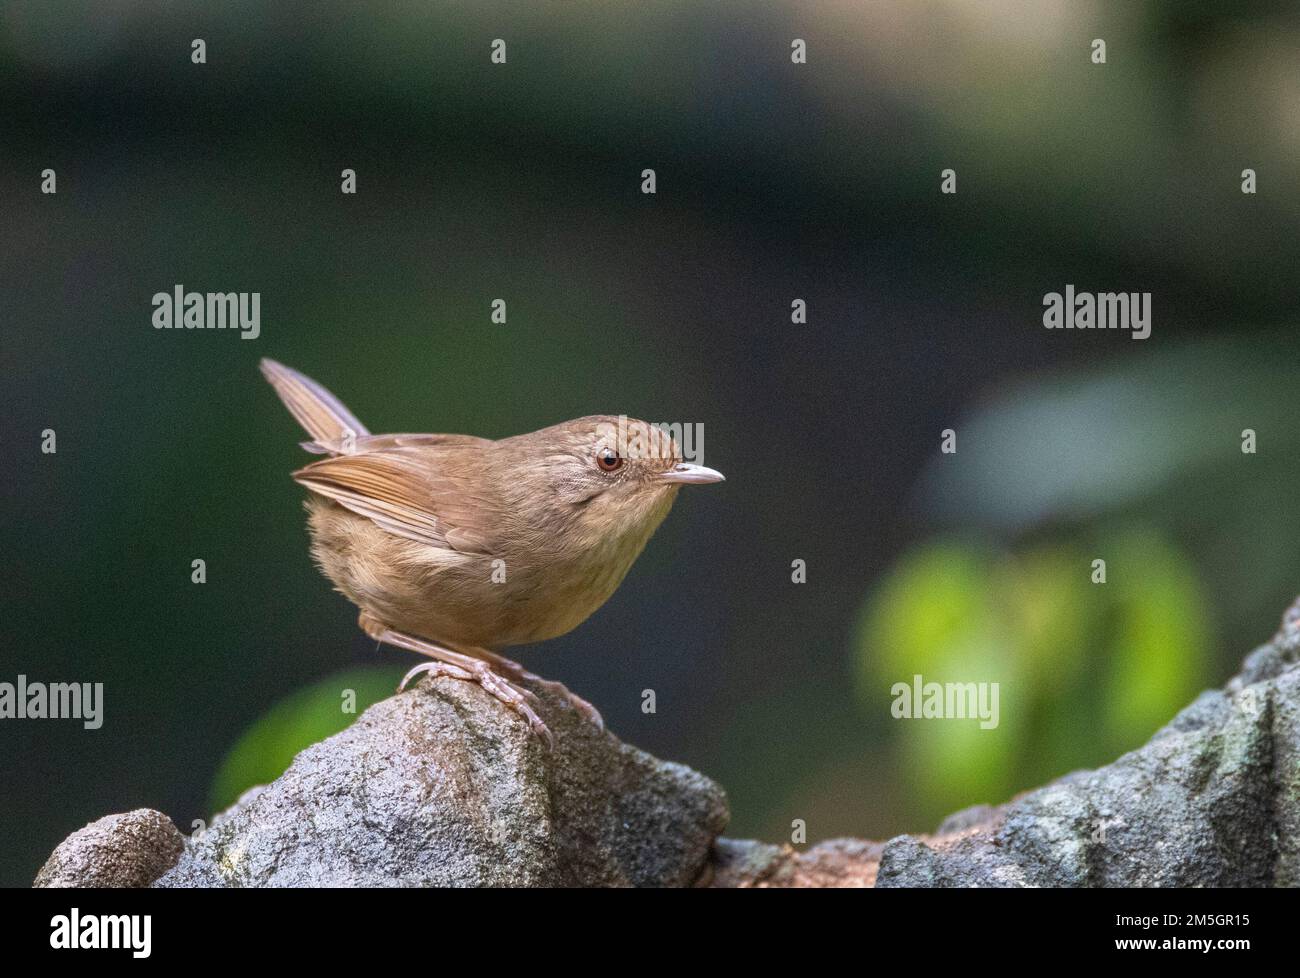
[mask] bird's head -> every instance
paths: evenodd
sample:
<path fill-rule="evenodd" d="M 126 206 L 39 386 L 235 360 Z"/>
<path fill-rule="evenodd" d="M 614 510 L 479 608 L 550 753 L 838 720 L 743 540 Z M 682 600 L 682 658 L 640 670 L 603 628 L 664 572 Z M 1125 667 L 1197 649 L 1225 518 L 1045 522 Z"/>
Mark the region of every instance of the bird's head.
<path fill-rule="evenodd" d="M 516 443 L 527 457 L 526 470 L 538 476 L 536 487 L 548 495 L 555 518 L 583 528 L 589 541 L 612 537 L 639 537 L 641 545 L 665 517 L 681 485 L 714 483 L 725 479 L 720 472 L 685 460 L 678 442 L 663 428 L 623 416 L 599 415 L 576 419 L 500 443 Z"/>

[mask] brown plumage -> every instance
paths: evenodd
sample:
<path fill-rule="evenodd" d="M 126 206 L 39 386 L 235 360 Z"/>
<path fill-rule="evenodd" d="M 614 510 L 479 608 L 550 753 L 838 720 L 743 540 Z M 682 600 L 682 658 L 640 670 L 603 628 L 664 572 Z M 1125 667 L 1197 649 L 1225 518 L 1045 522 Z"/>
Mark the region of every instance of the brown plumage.
<path fill-rule="evenodd" d="M 536 732 L 550 738 L 519 679 L 535 678 L 491 650 L 553 638 L 578 626 L 611 596 L 670 509 L 681 484 L 720 481 L 721 473 L 684 462 L 676 442 L 661 430 L 637 420 L 605 415 L 587 417 L 498 441 L 462 435 L 415 434 L 371 435 L 340 401 L 310 378 L 271 360 L 262 360 L 262 371 L 311 438 L 303 447 L 326 457 L 294 472 L 294 478 L 313 493 L 308 506 L 313 555 L 324 572 L 361 611 L 360 626 L 376 639 L 429 655 L 435 660 L 411 670 L 402 685 L 421 672 L 476 680 L 525 717 Z M 595 708 L 569 693 L 573 703 L 599 723 Z"/>

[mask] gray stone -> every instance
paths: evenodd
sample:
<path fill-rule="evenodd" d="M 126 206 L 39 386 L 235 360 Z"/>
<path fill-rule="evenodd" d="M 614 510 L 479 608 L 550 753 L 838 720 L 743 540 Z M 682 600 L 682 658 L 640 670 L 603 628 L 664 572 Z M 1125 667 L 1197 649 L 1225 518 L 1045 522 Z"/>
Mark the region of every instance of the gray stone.
<path fill-rule="evenodd" d="M 146 887 L 177 862 L 184 848 L 184 838 L 168 816 L 149 809 L 138 809 L 127 813 L 106 816 L 78 830 L 58 846 L 39 872 L 34 882 L 36 887 Z"/>
<path fill-rule="evenodd" d="M 983 806 L 948 818 L 934 837 L 903 835 L 888 842 L 881 856 L 876 886 L 1161 886 L 1165 887 L 1300 886 L 1300 602 L 1289 610 L 1274 641 L 1249 655 L 1241 673 L 1221 691 L 1204 692 L 1142 747 L 1095 771 L 1075 772 L 999 807 Z"/>
<path fill-rule="evenodd" d="M 680 886 L 694 883 L 728 817 L 725 795 L 712 781 L 680 765 L 659 761 L 585 722 L 559 698 L 537 688 L 557 746 L 549 753 L 520 719 L 473 684 L 441 678 L 374 705 L 346 730 L 302 752 L 275 783 L 249 792 L 188 844 L 179 863 L 155 882 L 158 887 L 211 886 L 480 886 L 629 885 Z"/>
<path fill-rule="evenodd" d="M 700 883 L 715 888 L 862 888 L 874 885 L 881 850 L 881 843 L 849 838 L 830 839 L 799 850 L 788 844 L 779 846 L 752 841 L 720 838 L 716 843 L 710 866 Z"/>
<path fill-rule="evenodd" d="M 841 838 L 802 848 L 717 838 L 728 818 L 725 796 L 715 783 L 685 767 L 656 760 L 588 724 L 554 694 L 538 687 L 542 714 L 556 735 L 556 749 L 549 753 L 505 707 L 472 684 L 443 678 L 370 707 L 349 729 L 303 751 L 277 782 L 248 792 L 205 831 L 186 840 L 165 816 L 145 809 L 93 822 L 60 845 L 37 877 L 37 886 L 655 885 L 736 887 L 884 886 L 1300 886 L 1300 601 L 1288 611 L 1277 638 L 1249 655 L 1240 674 L 1219 691 L 1204 692 L 1142 747 L 1097 770 L 1075 772 L 999 806 L 979 805 L 947 817 L 935 835 L 903 835 L 882 844 Z"/>

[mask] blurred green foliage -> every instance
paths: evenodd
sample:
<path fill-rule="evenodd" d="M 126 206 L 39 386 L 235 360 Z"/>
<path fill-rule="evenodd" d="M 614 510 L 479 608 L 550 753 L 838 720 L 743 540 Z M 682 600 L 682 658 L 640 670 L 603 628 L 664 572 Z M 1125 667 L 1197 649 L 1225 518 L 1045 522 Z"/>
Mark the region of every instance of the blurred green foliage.
<path fill-rule="evenodd" d="M 1262 638 L 1260 623 L 1273 623 L 1295 594 L 1298 574 L 1293 549 L 1285 543 L 1300 537 L 1300 497 L 1292 488 L 1300 478 L 1300 429 L 1294 424 L 1294 334 L 1289 330 L 1195 339 L 1108 360 L 1095 366 L 1041 373 L 1011 381 L 959 418 L 960 450 L 953 456 L 932 456 L 915 493 L 921 510 L 938 525 L 981 529 L 1008 544 L 1137 523 L 1177 542 L 1184 559 L 1203 577 L 1206 604 L 1215 609 L 1214 645 L 1233 649 L 1216 678 L 1220 681 L 1236 667 L 1244 637 Z M 1253 451 L 1242 450 L 1249 431 Z"/>
<path fill-rule="evenodd" d="M 925 682 L 999 683 L 999 725 L 983 730 L 976 719 L 899 719 L 893 733 L 910 788 L 931 820 L 970 803 L 995 802 L 1076 767 L 1095 766 L 1139 745 L 1193 696 L 1205 681 L 1209 628 L 1205 596 L 1185 556 L 1153 529 L 1135 526 L 1014 551 L 1001 549 L 983 538 L 943 537 L 923 543 L 906 554 L 872 594 L 865 609 L 858 637 L 858 696 L 863 707 L 873 715 L 889 708 L 891 686 L 920 674 Z M 1106 583 L 1092 583 L 1092 560 L 1105 554 Z"/>

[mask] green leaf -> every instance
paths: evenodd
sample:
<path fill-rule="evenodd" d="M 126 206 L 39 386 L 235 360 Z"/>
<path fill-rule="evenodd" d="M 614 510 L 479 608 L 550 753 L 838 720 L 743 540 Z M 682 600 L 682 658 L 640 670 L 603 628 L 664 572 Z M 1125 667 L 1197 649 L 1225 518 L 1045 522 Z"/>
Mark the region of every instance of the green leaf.
<path fill-rule="evenodd" d="M 1101 534 L 1066 535 L 1021 551 L 1001 550 L 974 538 L 942 538 L 925 542 L 903 557 L 867 600 L 859 632 L 857 670 L 860 703 L 874 716 L 889 716 L 894 684 L 912 685 L 918 674 L 924 683 L 998 683 L 998 724 L 987 730 L 972 718 L 895 719 L 891 727 L 903 763 L 906 804 L 928 818 L 975 803 L 1003 801 L 1012 793 L 1080 767 L 1093 767 L 1137 746 L 1174 715 L 1206 681 L 1210 625 L 1206 597 L 1188 559 L 1155 528 L 1132 523 Z M 1107 560 L 1107 583 L 1092 583 L 1092 560 L 1100 555 Z"/>

